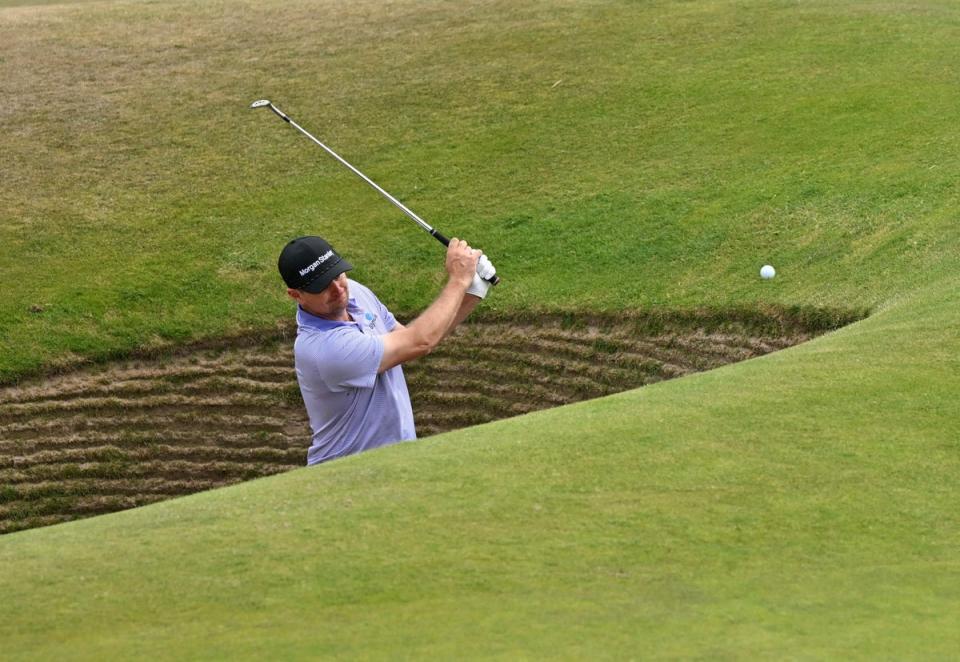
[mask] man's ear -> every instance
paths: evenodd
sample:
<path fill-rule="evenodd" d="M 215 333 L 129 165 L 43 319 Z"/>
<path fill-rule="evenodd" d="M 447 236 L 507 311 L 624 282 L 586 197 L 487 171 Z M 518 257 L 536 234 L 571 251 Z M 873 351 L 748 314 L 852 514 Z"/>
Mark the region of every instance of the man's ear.
<path fill-rule="evenodd" d="M 301 300 L 301 293 L 299 290 L 291 288 L 287 288 L 287 293 L 289 297 L 295 300 L 299 303 Z"/>

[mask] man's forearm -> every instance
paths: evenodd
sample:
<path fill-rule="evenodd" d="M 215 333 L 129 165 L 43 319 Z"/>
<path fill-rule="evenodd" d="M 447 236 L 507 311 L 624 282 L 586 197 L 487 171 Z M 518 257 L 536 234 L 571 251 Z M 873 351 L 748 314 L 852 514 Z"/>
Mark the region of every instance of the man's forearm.
<path fill-rule="evenodd" d="M 466 319 L 475 308 L 481 299 L 477 297 L 466 293 L 461 302 L 460 307 L 453 321 L 443 336 L 446 337 L 458 326 Z"/>
<path fill-rule="evenodd" d="M 401 328 L 383 336 L 383 350 L 378 371 L 382 372 L 407 361 L 428 354 L 436 347 L 454 325 L 463 310 L 465 294 L 476 276 L 479 251 L 470 248 L 466 241 L 453 238 L 448 243 L 445 265 L 449 280 L 435 301 L 416 319 L 407 327 Z"/>
<path fill-rule="evenodd" d="M 451 280 L 446 285 L 436 300 L 418 317 L 408 327 L 416 332 L 419 342 L 433 349 L 464 318 L 469 314 L 476 305 L 476 297 L 465 295 L 466 286 Z M 468 300 L 473 300 L 472 305 Z"/>

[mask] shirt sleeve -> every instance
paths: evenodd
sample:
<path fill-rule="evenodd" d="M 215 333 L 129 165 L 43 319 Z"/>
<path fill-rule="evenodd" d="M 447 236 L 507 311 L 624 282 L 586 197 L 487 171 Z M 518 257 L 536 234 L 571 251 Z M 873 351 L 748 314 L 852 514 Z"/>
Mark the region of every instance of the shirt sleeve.
<path fill-rule="evenodd" d="M 328 340 L 330 344 L 322 359 L 318 360 L 318 371 L 321 378 L 332 391 L 339 392 L 354 388 L 372 388 L 376 381 L 380 362 L 384 352 L 383 340 L 379 336 L 366 335 L 355 328 L 345 328 L 341 331 L 331 335 Z"/>
<path fill-rule="evenodd" d="M 377 299 L 380 310 L 381 317 L 388 332 L 393 331 L 397 324 L 397 322 L 394 316 L 384 304 Z"/>

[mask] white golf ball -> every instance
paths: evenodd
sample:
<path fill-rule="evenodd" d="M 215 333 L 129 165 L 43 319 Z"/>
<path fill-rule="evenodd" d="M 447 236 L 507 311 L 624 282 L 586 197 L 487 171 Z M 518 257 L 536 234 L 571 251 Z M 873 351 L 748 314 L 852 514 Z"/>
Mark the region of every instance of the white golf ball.
<path fill-rule="evenodd" d="M 776 275 L 776 271 L 773 266 L 769 265 L 765 265 L 760 269 L 760 274 L 761 278 L 766 279 L 772 279 Z"/>

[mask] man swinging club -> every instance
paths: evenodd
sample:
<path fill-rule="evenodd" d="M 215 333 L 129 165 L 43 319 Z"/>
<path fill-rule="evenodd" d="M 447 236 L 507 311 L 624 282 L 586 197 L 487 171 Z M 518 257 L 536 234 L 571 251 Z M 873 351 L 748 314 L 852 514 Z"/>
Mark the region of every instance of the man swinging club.
<path fill-rule="evenodd" d="M 297 314 L 298 332 L 294 347 L 296 373 L 312 430 L 312 443 L 308 452 L 308 466 L 396 442 L 416 439 L 412 408 L 401 364 L 429 353 L 470 314 L 495 279 L 495 268 L 464 240 L 450 239 L 444 264 L 449 279 L 435 301 L 408 326 L 400 324 L 369 288 L 345 276 L 353 267 L 322 238 L 308 235 L 289 242 L 283 249 L 277 263 L 289 296 L 299 304 Z"/>

